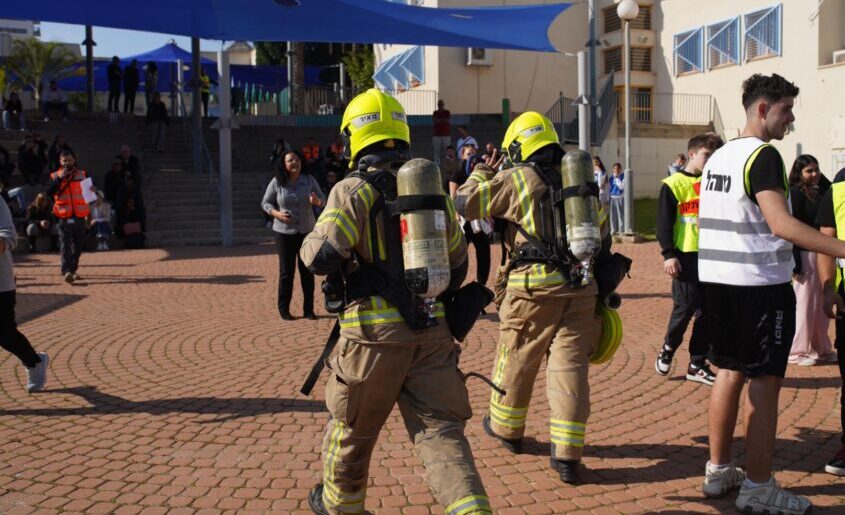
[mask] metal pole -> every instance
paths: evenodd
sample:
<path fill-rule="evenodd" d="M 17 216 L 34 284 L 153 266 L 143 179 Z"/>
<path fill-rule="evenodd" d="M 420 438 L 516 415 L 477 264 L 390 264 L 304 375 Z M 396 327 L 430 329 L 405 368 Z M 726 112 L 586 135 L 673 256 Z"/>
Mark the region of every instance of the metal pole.
<path fill-rule="evenodd" d="M 196 37 L 192 37 L 191 41 L 192 51 L 192 64 L 191 68 L 192 76 L 191 84 L 192 88 L 192 122 L 194 135 L 192 148 L 193 162 L 193 168 L 196 173 L 202 173 L 202 159 L 203 129 L 201 95 L 200 66 L 200 40 Z"/>
<path fill-rule="evenodd" d="M 287 41 L 287 51 L 286 55 L 287 59 L 287 69 L 288 91 L 288 115 L 294 115 L 294 95 L 293 72 L 293 41 Z"/>
<path fill-rule="evenodd" d="M 171 116 L 176 117 L 180 115 L 178 98 L 180 86 L 179 85 L 181 81 L 181 60 L 177 60 L 177 63 L 170 63 L 171 75 L 170 95 L 171 107 Z"/>
<path fill-rule="evenodd" d="M 176 109 L 178 112 L 178 116 L 183 117 L 187 116 L 186 108 L 185 110 L 182 97 L 184 90 L 184 64 L 181 59 L 177 59 L 176 66 L 177 67 L 176 74 L 176 96 L 174 97 L 176 102 Z"/>
<path fill-rule="evenodd" d="M 596 25 L 597 25 L 595 0 L 588 0 L 589 39 L 588 47 L 589 55 L 589 97 L 591 100 L 596 98 L 597 92 L 596 55 L 597 53 L 596 48 L 598 44 Z M 590 113 L 593 113 L 591 108 Z"/>
<path fill-rule="evenodd" d="M 86 25 L 85 28 L 86 37 L 83 43 L 86 48 L 86 81 L 87 103 L 87 112 L 94 112 L 94 87 L 93 64 L 93 46 L 97 44 L 93 41 L 93 29 L 91 25 Z"/>
<path fill-rule="evenodd" d="M 229 69 L 229 53 L 221 49 L 218 53 L 219 94 L 219 117 L 218 121 L 219 137 L 219 152 L 220 178 L 219 182 L 221 226 L 221 239 L 224 247 L 230 247 L 234 244 L 233 229 L 232 163 L 231 132 L 231 113 Z"/>
<path fill-rule="evenodd" d="M 579 139 L 579 149 L 588 153 L 590 152 L 590 99 L 587 95 L 589 76 L 589 69 L 587 52 L 583 51 L 577 52 L 578 70 L 578 92 L 579 96 L 578 101 Z"/>
<path fill-rule="evenodd" d="M 339 65 L 339 73 L 340 95 L 341 104 L 345 105 L 346 101 L 346 86 L 345 69 L 345 65 L 341 62 Z"/>
<path fill-rule="evenodd" d="M 630 70 L 630 22 L 624 20 L 624 50 L 625 100 L 625 158 L 624 183 L 624 232 L 629 234 L 634 232 L 633 215 L 633 182 L 630 157 L 631 151 L 630 137 L 631 129 L 631 90 L 630 83 L 631 79 Z"/>

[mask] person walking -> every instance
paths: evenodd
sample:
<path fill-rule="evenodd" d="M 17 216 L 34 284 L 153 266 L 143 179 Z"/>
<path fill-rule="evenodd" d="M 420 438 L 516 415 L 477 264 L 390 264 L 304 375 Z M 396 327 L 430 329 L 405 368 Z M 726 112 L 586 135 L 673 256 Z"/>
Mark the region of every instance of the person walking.
<path fill-rule="evenodd" d="M 601 321 L 595 314 L 598 298 L 596 281 L 585 285 L 571 272 L 578 263 L 556 244 L 556 230 L 566 224 L 563 213 L 556 215 L 549 197 L 562 195 L 561 159 L 564 153 L 552 121 L 539 113 L 528 111 L 516 118 L 507 129 L 501 147 L 506 149 L 513 168 L 497 171 L 499 163 L 493 155 L 487 163 L 478 165 L 463 185 L 458 188 L 455 202 L 458 213 L 471 221 L 491 216 L 505 219 L 509 223 L 505 235 L 510 260 L 497 279 L 497 287 L 500 291 L 500 334 L 493 371 L 493 382 L 507 393 L 492 392 L 488 412 L 482 419 L 483 430 L 511 452 L 520 453 L 535 380 L 543 358 L 547 360 L 547 394 L 550 407 L 550 465 L 564 483 L 578 483 L 590 409 L 588 373 L 590 357 L 598 346 L 601 333 Z M 602 253 L 609 253 L 610 238 L 605 224 L 601 224 Z"/>
<path fill-rule="evenodd" d="M 612 165 L 612 175 L 610 178 L 610 187 L 609 191 L 610 199 L 610 209 L 611 233 L 615 235 L 624 232 L 624 173 L 622 170 L 621 164 L 617 162 Z"/>
<path fill-rule="evenodd" d="M 825 472 L 840 476 L 845 476 L 845 300 L 845 287 L 843 287 L 843 261 L 818 252 L 817 261 L 819 279 L 822 286 L 823 303 L 822 309 L 826 316 L 835 320 L 835 346 L 837 350 L 837 360 L 840 376 L 840 427 L 842 431 L 840 438 L 840 445 L 833 457 L 825 466 Z M 834 182 L 819 203 L 816 223 L 820 228 L 821 233 L 845 241 L 845 182 Z"/>
<path fill-rule="evenodd" d="M 836 360 L 828 333 L 829 321 L 822 308 L 824 300 L 816 263 L 817 259 L 816 254 L 794 245 L 793 254 L 795 265 L 792 284 L 796 294 L 796 328 L 789 357 L 789 363 L 805 366 L 811 366 L 819 362 Z M 820 172 L 818 161 L 811 155 L 801 155 L 796 158 L 789 175 L 790 195 L 793 216 L 804 223 L 818 229 L 817 218 L 820 200 L 830 187 L 830 183 Z"/>
<path fill-rule="evenodd" d="M 68 151 L 63 151 L 60 155 L 60 169 L 50 174 L 50 181 L 45 192 L 54 197 L 53 214 L 58 220 L 60 255 L 61 253 L 61 272 L 66 282 L 70 284 L 81 278 L 77 273 L 79 261 L 83 248 L 86 229 L 85 222 L 90 213 L 88 204 L 83 197 L 82 182 L 87 176 L 86 171 L 78 169 L 74 154 Z"/>
<path fill-rule="evenodd" d="M 121 85 L 123 78 L 123 71 L 120 66 L 120 60 L 118 56 L 113 56 L 112 61 L 107 67 L 107 75 L 109 91 L 108 102 L 108 111 L 118 113 L 120 112 L 120 105 L 119 105 L 121 90 Z"/>
<path fill-rule="evenodd" d="M 15 316 L 16 288 L 12 257 L 12 252 L 15 248 L 17 243 L 17 237 L 11 213 L 4 199 L 0 196 L 0 347 L 16 356 L 21 362 L 25 369 L 27 376 L 26 390 L 32 393 L 40 390 L 45 386 L 49 362 L 48 354 L 41 352 L 36 352 L 26 337 L 18 330 Z"/>
<path fill-rule="evenodd" d="M 169 123 L 169 118 L 165 104 L 161 100 L 159 92 L 155 92 L 152 96 L 152 100 L 148 106 L 145 121 L 146 124 L 154 135 L 154 145 L 157 152 L 161 153 L 165 151 L 166 139 L 166 130 Z"/>
<path fill-rule="evenodd" d="M 699 277 L 703 284 L 703 315 L 711 346 L 710 361 L 720 369 L 711 392 L 708 414 L 710 459 L 706 466 L 702 489 L 705 496 L 720 497 L 739 487 L 735 505 L 740 511 L 804 515 L 813 508 L 810 501 L 779 486 L 772 474 L 773 453 L 778 420 L 778 399 L 795 330 L 796 302 L 791 282 L 793 269 L 792 244 L 808 250 L 837 257 L 845 257 L 845 243 L 805 225 L 790 214 L 788 180 L 780 153 L 768 142 L 782 139 L 795 119 L 793 108 L 799 88 L 776 73 L 770 76 L 754 74 L 742 84 L 742 102 L 746 116 L 746 124 L 739 138 L 727 143 L 713 154 L 703 171 L 699 220 Z M 740 400 L 746 381 L 748 385 L 743 408 L 747 473 L 733 463 L 731 452 Z"/>
<path fill-rule="evenodd" d="M 712 153 L 723 145 L 722 138 L 712 133 L 706 133 L 692 137 L 688 143 L 689 160 L 685 160 L 685 168 L 664 179 L 659 195 L 657 221 L 657 237 L 664 260 L 664 272 L 672 278 L 672 293 L 673 305 L 662 347 L 655 362 L 655 371 L 663 377 L 670 373 L 674 355 L 681 344 L 689 322 L 695 318 L 689 344 L 690 361 L 686 371 L 686 380 L 712 385 L 716 378 L 706 361 L 709 348 L 701 317 L 701 287 L 698 277 L 698 220 L 701 173 Z"/>
<path fill-rule="evenodd" d="M 292 297 L 295 269 L 297 263 L 303 292 L 303 316 L 310 320 L 315 320 L 314 305 L 314 277 L 307 267 L 302 258 L 297 259 L 304 237 L 314 228 L 315 222 L 314 207 L 321 207 L 325 205 L 325 197 L 317 181 L 313 176 L 302 173 L 302 161 L 297 152 L 289 151 L 284 154 L 275 176 L 268 185 L 262 200 L 262 210 L 273 218 L 273 227 L 279 260 L 279 273 L 277 305 L 282 320 L 293 320 L 289 305 Z"/>
<path fill-rule="evenodd" d="M 441 98 L 437 104 L 438 109 L 433 112 L 433 135 L 432 139 L 434 162 L 440 167 L 447 148 L 451 145 L 451 112 L 444 107 L 444 102 Z"/>
<path fill-rule="evenodd" d="M 144 75 L 145 73 L 145 98 L 148 106 L 152 103 L 154 94 L 158 92 L 159 71 L 156 63 L 150 60 L 146 65 Z"/>
<path fill-rule="evenodd" d="M 322 450 L 323 480 L 310 491 L 309 503 L 315 514 L 363 513 L 371 458 L 380 432 L 397 402 L 435 498 L 448 515 L 490 514 L 491 508 L 464 432 L 465 423 L 472 415 L 463 375 L 458 369 L 458 351 L 444 317 L 444 304 L 436 301 L 428 313 L 417 309 L 419 298 L 404 284 L 400 221 L 389 213 L 384 197 L 396 195 L 395 176 L 399 167 L 409 159 L 410 133 L 404 110 L 395 98 L 372 88 L 353 98 L 343 114 L 341 128 L 353 172 L 336 184 L 314 229 L 305 239 L 299 256 L 316 275 L 341 275 L 345 284 L 340 295 L 350 300 L 339 314 L 339 342 L 326 363 L 331 372 L 326 389 L 326 403 L 330 416 Z M 442 199 L 448 215 L 441 219 L 447 235 L 451 290 L 459 287 L 467 273 L 466 245 L 455 218 L 453 202 L 443 192 Z"/>
<path fill-rule="evenodd" d="M 140 83 L 140 70 L 138 69 L 137 60 L 133 60 L 125 68 L 123 74 L 124 104 L 123 113 L 134 113 L 135 107 L 135 99 Z"/>

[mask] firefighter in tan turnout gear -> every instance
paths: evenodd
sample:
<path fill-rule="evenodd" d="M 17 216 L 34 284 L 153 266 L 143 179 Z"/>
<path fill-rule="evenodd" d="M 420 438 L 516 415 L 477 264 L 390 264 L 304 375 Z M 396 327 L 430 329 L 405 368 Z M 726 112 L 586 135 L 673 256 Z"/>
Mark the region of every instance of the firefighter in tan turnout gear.
<path fill-rule="evenodd" d="M 445 279 L 450 291 L 457 290 L 467 273 L 466 245 L 451 200 L 442 191 L 439 172 L 433 163 L 419 159 L 408 162 L 410 138 L 404 110 L 394 98 L 373 88 L 352 99 L 344 114 L 341 128 L 352 173 L 334 187 L 312 233 L 306 236 L 299 256 L 315 274 L 329 275 L 336 284 L 340 275 L 346 306 L 339 312 L 340 340 L 325 364 L 331 371 L 325 394 L 330 417 L 322 448 L 323 480 L 310 493 L 309 502 L 314 513 L 363 513 L 370 461 L 381 427 L 397 403 L 433 493 L 448 514 L 492 513 L 463 428 L 472 413 L 463 377 L 458 368 L 458 347 L 453 341 L 442 302 L 424 301 L 405 284 L 410 280 L 423 289 Z M 440 253 L 428 270 L 403 267 L 403 253 L 416 252 L 421 246 L 408 242 L 411 220 L 405 211 L 419 209 L 433 211 L 434 230 L 444 237 L 432 246 Z M 432 170 L 436 173 L 437 194 L 427 191 L 403 197 L 401 178 L 404 171 L 421 176 Z M 397 201 L 397 171 L 400 177 L 399 196 Z"/>
<path fill-rule="evenodd" d="M 534 382 L 543 358 L 547 356 L 547 394 L 551 409 L 550 430 L 552 468 L 568 483 L 577 482 L 590 410 L 588 368 L 590 358 L 597 349 L 602 328 L 601 319 L 596 315 L 597 287 L 595 282 L 582 280 L 584 272 L 578 259 L 556 245 L 565 221 L 560 208 L 568 193 L 561 180 L 561 159 L 564 154 L 552 123 L 538 112 L 526 112 L 514 120 L 508 128 L 502 145 L 514 166 L 499 172 L 483 164 L 479 165 L 456 193 L 457 212 L 469 220 L 496 217 L 509 221 L 505 239 L 509 263 L 500 269 L 497 279 L 497 298 L 500 320 L 500 336 L 492 381 L 505 390 L 507 394 L 492 393 L 488 413 L 482 420 L 484 430 L 513 452 L 520 453 Z M 603 256 L 609 256 L 610 240 L 606 225 L 597 219 L 605 216 L 594 206 L 593 217 L 594 239 Z M 585 196 L 583 188 L 575 188 Z"/>

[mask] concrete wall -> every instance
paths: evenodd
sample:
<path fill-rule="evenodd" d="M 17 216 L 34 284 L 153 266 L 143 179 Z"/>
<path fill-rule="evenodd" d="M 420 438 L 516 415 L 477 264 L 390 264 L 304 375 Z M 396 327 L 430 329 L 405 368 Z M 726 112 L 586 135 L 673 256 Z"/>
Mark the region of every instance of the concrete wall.
<path fill-rule="evenodd" d="M 736 137 L 745 125 L 745 114 L 740 102 L 742 82 L 754 73 L 770 74 L 777 73 L 794 82 L 801 90 L 794 110 L 796 115 L 795 132 L 786 136 L 783 141 L 773 143 L 781 151 L 788 168 L 799 153 L 809 153 L 817 157 L 825 174 L 831 177 L 839 167 L 845 166 L 845 102 L 841 88 L 845 81 L 845 65 L 819 66 L 820 58 L 830 54 L 831 44 L 826 37 L 820 37 L 821 32 L 829 33 L 829 24 L 843 26 L 842 0 L 826 0 L 820 17 L 809 19 L 819 3 L 815 0 L 796 0 L 782 1 L 782 56 L 768 58 L 679 77 L 672 76 L 672 59 L 673 35 L 688 29 L 693 25 L 706 25 L 775 5 L 773 0 L 707 0 L 707 10 L 697 12 L 693 24 L 690 14 L 691 1 L 660 2 L 654 13 L 654 23 L 659 35 L 658 53 L 662 58 L 655 60 L 658 92 L 711 94 L 715 99 L 728 137 Z M 839 13 L 839 19 L 828 19 L 824 9 L 830 9 L 832 15 Z"/>

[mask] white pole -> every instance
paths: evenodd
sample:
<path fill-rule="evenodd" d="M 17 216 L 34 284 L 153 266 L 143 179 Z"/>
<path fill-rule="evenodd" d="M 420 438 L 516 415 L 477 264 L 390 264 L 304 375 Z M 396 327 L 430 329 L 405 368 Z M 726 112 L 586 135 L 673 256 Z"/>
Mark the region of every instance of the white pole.
<path fill-rule="evenodd" d="M 221 239 L 224 247 L 230 247 L 234 244 L 233 229 L 232 169 L 231 127 L 231 113 L 229 59 L 228 52 L 221 49 L 218 53 L 219 95 L 219 154 L 220 176 L 219 183 L 221 227 Z"/>
<path fill-rule="evenodd" d="M 590 110 L 589 87 L 589 66 L 587 52 L 583 51 L 577 52 L 578 72 L 578 109 L 579 131 L 579 149 L 590 154 Z"/>
<path fill-rule="evenodd" d="M 625 159 L 624 182 L 624 229 L 625 233 L 629 234 L 634 232 L 633 216 L 633 181 L 631 167 L 631 146 L 630 142 L 631 126 L 631 89 L 630 84 L 631 80 L 630 67 L 630 21 L 624 21 L 624 42 L 625 108 Z"/>

